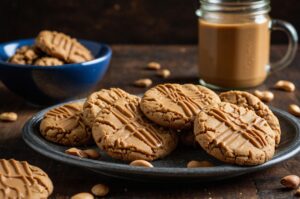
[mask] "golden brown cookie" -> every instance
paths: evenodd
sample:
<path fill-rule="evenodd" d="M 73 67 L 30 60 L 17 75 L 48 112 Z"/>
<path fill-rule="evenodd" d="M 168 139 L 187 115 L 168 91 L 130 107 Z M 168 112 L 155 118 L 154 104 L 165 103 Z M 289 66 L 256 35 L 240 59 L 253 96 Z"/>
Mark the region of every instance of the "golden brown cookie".
<path fill-rule="evenodd" d="M 36 47 L 26 46 L 24 46 L 16 50 L 15 54 L 7 61 L 14 64 L 29 65 L 33 64 L 36 59 L 38 59 L 41 54 L 42 53 L 38 51 Z"/>
<path fill-rule="evenodd" d="M 63 60 L 68 63 L 76 63 L 85 62 L 93 59 L 93 57 L 91 53 L 87 48 L 82 45 L 75 39 L 65 34 L 53 31 L 46 31 L 46 30 L 40 32 L 36 39 L 36 46 L 49 55 L 57 58 Z"/>
<path fill-rule="evenodd" d="M 209 89 L 199 85 L 187 84 L 179 85 L 181 84 L 162 84 L 154 87 L 147 91 L 144 95 L 141 102 L 141 108 L 143 112 L 149 119 L 158 124 L 162 126 L 171 128 L 176 129 L 182 129 L 192 127 L 193 121 L 198 112 L 207 106 L 210 106 L 220 102 L 218 95 Z"/>
<path fill-rule="evenodd" d="M 121 89 L 117 88 L 113 88 L 109 89 L 103 89 L 99 91 L 92 93 L 87 99 L 84 104 L 83 109 L 83 115 L 87 125 L 91 126 L 92 127 L 94 121 L 99 111 L 108 106 L 110 106 L 114 104 L 116 100 L 117 100 L 121 98 L 135 98 L 135 96 L 129 94 Z"/>
<path fill-rule="evenodd" d="M 226 102 L 222 102 L 216 106 L 206 110 L 201 111 L 195 119 L 194 127 L 195 139 L 207 153 L 222 161 L 234 164 L 243 165 L 255 165 L 262 164 L 273 157 L 275 150 L 275 133 L 268 124 L 266 120 L 256 115 L 254 111 Z"/>
<path fill-rule="evenodd" d="M 56 66 L 63 65 L 64 63 L 64 62 L 56 58 L 52 57 L 40 57 L 42 58 L 38 58 L 34 63 L 34 65 L 41 66 Z"/>
<path fill-rule="evenodd" d="M 24 199 L 37 199 L 48 198 L 51 194 L 53 190 L 53 185 L 50 178 L 48 176 L 44 171 L 37 167 L 33 166 L 29 164 L 25 161 L 17 161 L 13 159 L 8 160 L 4 159 L 0 159 L 0 177 L 1 181 L 0 186 L 0 198 L 7 199 L 13 198 Z"/>
<path fill-rule="evenodd" d="M 165 129 L 153 123 L 146 118 L 141 111 L 139 105 L 140 99 L 136 97 L 134 98 L 121 98 L 112 105 L 105 108 L 100 111 L 93 125 L 92 132 L 94 140 L 99 148 L 107 152 L 111 157 L 125 161 L 131 161 L 140 159 L 150 161 L 160 158 L 163 158 L 174 150 L 177 144 L 178 140 L 176 132 Z"/>
<path fill-rule="evenodd" d="M 269 108 L 268 106 L 263 103 L 260 99 L 250 93 L 242 91 L 227 91 L 229 92 L 224 92 L 219 95 L 222 101 L 231 103 L 235 104 L 239 106 L 242 106 L 248 109 L 255 111 L 256 114 L 261 117 L 265 119 L 276 134 L 275 140 L 277 145 L 280 143 L 281 130 L 279 121 L 278 119 Z"/>
<path fill-rule="evenodd" d="M 76 103 L 71 103 L 60 106 L 53 109 L 46 113 L 40 125 L 40 131 L 43 136 L 48 140 L 53 142 L 67 146 L 77 146 L 87 144 L 91 142 L 92 138 L 91 134 L 91 130 L 85 123 L 83 119 L 82 114 L 83 103 L 78 102 Z"/>

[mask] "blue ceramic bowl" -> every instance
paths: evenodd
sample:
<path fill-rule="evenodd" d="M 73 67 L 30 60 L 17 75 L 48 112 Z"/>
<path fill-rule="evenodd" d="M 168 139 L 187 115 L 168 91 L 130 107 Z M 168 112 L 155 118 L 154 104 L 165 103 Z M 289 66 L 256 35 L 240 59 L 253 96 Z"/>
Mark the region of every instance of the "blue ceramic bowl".
<path fill-rule="evenodd" d="M 72 64 L 66 64 L 61 66 L 47 67 L 28 65 L 20 65 L 7 63 L 7 61 L 15 52 L 19 47 L 26 45 L 34 45 L 34 38 L 5 43 L 0 45 L 0 79 L 8 89 L 20 96 L 21 96 L 30 103 L 38 105 L 49 105 L 83 96 L 96 86 L 106 72 L 112 55 L 112 51 L 107 45 L 85 40 L 78 40 L 91 51 L 95 58 L 95 59 L 87 62 Z"/>

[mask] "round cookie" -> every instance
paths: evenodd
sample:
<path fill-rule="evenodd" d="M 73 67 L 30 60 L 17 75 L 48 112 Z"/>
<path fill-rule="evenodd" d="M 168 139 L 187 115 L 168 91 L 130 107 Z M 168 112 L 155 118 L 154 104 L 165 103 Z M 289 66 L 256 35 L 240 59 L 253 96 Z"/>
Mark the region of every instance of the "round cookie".
<path fill-rule="evenodd" d="M 121 89 L 117 88 L 112 88 L 108 90 L 107 89 L 103 89 L 99 91 L 93 93 L 88 97 L 83 106 L 83 114 L 86 124 L 92 128 L 93 123 L 99 111 L 108 106 L 110 106 L 114 104 L 116 100 L 117 100 L 121 98 L 135 98 L 135 96 L 129 94 Z"/>
<path fill-rule="evenodd" d="M 8 198 L 29 199 L 27 198 L 33 199 L 48 198 L 53 191 L 53 185 L 50 178 L 48 176 L 44 171 L 37 167 L 33 166 L 29 164 L 25 161 L 17 161 L 13 159 L 8 160 L 4 159 L 0 159 L 0 176 L 1 180 L 0 187 L 0 198 Z"/>
<path fill-rule="evenodd" d="M 100 111 L 93 125 L 92 132 L 94 140 L 100 149 L 107 152 L 107 154 L 113 158 L 120 159 L 124 161 L 131 161 L 140 159 L 150 161 L 164 157 L 173 151 L 176 147 L 178 139 L 175 131 L 167 130 L 153 123 L 146 118 L 141 111 L 139 106 L 140 98 L 136 97 L 131 99 L 121 98 L 112 105 L 105 108 Z"/>
<path fill-rule="evenodd" d="M 276 134 L 275 140 L 277 145 L 280 143 L 281 130 L 279 121 L 278 119 L 269 108 L 268 106 L 263 103 L 260 99 L 250 93 L 242 91 L 227 91 L 229 92 L 224 92 L 219 95 L 222 101 L 227 102 L 238 105 L 238 106 L 242 106 L 248 109 L 255 111 L 256 114 L 261 117 L 265 119 Z"/>
<path fill-rule="evenodd" d="M 44 57 L 37 59 L 34 63 L 34 65 L 41 66 L 57 66 L 65 64 L 60 60 L 56 58 L 52 57 Z"/>
<path fill-rule="evenodd" d="M 207 153 L 222 161 L 234 164 L 243 165 L 256 165 L 261 164 L 269 160 L 273 157 L 275 150 L 275 133 L 268 124 L 266 120 L 256 115 L 254 111 L 226 102 L 222 102 L 215 107 L 202 111 L 198 115 L 195 120 L 194 129 L 195 139 Z"/>
<path fill-rule="evenodd" d="M 60 106 L 53 109 L 46 113 L 40 125 L 40 131 L 43 136 L 48 140 L 53 142 L 67 146 L 77 146 L 87 144 L 92 141 L 91 130 L 85 123 L 82 117 L 82 113 L 83 103 L 78 102 L 76 103 L 71 103 Z"/>
<path fill-rule="evenodd" d="M 158 124 L 162 126 L 174 129 L 181 129 L 188 128 L 192 127 L 193 122 L 195 117 L 201 110 L 207 106 L 210 106 L 220 102 L 218 95 L 209 89 L 199 85 L 187 84 L 179 85 L 181 84 L 162 84 L 154 87 L 147 91 L 144 95 L 141 102 L 141 108 L 143 112 L 149 119 Z"/>
<path fill-rule="evenodd" d="M 40 32 L 36 39 L 36 46 L 49 55 L 60 59 L 63 60 L 68 63 L 78 63 L 88 61 L 93 59 L 93 57 L 90 51 L 76 40 L 65 34 L 54 31 L 49 31 L 45 30 Z"/>

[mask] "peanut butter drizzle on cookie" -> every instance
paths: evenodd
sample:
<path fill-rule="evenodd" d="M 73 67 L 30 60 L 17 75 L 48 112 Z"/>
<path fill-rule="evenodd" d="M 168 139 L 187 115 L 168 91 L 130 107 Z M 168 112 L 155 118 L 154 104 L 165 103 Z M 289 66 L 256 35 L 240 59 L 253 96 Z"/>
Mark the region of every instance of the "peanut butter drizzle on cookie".
<path fill-rule="evenodd" d="M 238 134 L 242 135 L 246 139 L 250 141 L 255 147 L 259 148 L 263 148 L 267 146 L 267 142 L 265 138 L 265 134 L 261 127 L 267 122 L 261 118 L 256 118 L 251 115 L 247 115 L 247 112 L 243 115 L 240 113 L 237 114 L 235 109 L 225 111 L 227 105 L 218 109 L 213 107 L 207 114 L 214 117 L 221 123 L 216 127 L 215 131 L 220 133 L 216 138 L 220 143 L 226 143 L 230 145 L 230 143 L 237 142 L 239 137 Z M 229 128 L 222 131 L 220 127 L 223 122 Z M 226 135 L 226 131 L 230 131 L 229 127 L 237 133 L 230 133 L 227 137 L 223 136 Z M 239 117 L 245 117 L 250 120 L 244 121 Z"/>
<path fill-rule="evenodd" d="M 152 127 L 144 121 L 144 118 L 138 117 L 137 119 L 137 112 L 139 112 L 138 107 L 136 103 L 128 102 L 123 106 L 117 105 L 113 106 L 116 108 L 110 110 L 111 113 L 124 125 L 124 129 L 123 130 L 125 134 L 125 129 L 129 130 L 128 131 L 128 134 L 124 135 L 123 140 L 122 138 L 123 142 L 133 136 L 137 138 L 148 145 L 151 149 L 161 147 L 163 143 L 162 139 L 158 136 L 158 134 L 153 127 Z M 108 121 L 100 120 L 96 120 L 96 122 L 103 123 L 103 124 Z M 116 129 L 118 128 L 111 123 L 109 124 L 112 125 L 112 128 Z M 119 144 L 124 145 L 120 139 L 119 141 L 121 142 L 117 144 Z"/>
<path fill-rule="evenodd" d="M 53 190 L 53 186 L 51 181 L 48 177 L 43 171 L 36 167 L 30 165 L 26 162 L 20 162 L 12 159 L 10 160 L 0 159 L 0 198 L 18 198 L 22 199 L 33 198 L 47 198 L 51 194 Z"/>

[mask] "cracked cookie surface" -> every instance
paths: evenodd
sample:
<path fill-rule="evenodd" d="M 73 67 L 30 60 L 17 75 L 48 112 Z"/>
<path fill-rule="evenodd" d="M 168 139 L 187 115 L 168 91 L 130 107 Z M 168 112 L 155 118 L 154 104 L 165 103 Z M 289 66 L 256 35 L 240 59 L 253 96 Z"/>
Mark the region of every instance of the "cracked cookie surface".
<path fill-rule="evenodd" d="M 16 50 L 15 54 L 8 60 L 9 63 L 25 65 L 30 65 L 34 63 L 36 59 L 38 59 L 41 55 L 42 53 L 34 46 L 24 46 Z"/>
<path fill-rule="evenodd" d="M 99 112 L 99 111 L 108 106 L 112 106 L 115 102 L 117 100 L 121 98 L 130 98 L 134 99 L 136 97 L 118 88 L 112 88 L 110 89 L 103 89 L 99 91 L 92 93 L 86 100 L 83 107 L 83 115 L 87 125 L 89 125 L 92 129 L 92 126 L 96 117 Z"/>
<path fill-rule="evenodd" d="M 53 191 L 53 185 L 50 178 L 48 176 L 44 171 L 37 167 L 33 166 L 29 164 L 25 161 L 19 161 L 12 159 L 8 160 L 4 159 L 0 159 L 0 182 L 1 180 L 0 187 L 0 198 L 10 198 L 27 199 L 29 198 L 34 199 L 47 198 Z"/>
<path fill-rule="evenodd" d="M 85 123 L 82 116 L 83 103 L 79 102 L 71 103 L 60 106 L 53 109 L 47 112 L 44 117 L 40 125 L 40 131 L 43 136 L 48 140 L 56 143 L 68 146 L 78 146 L 90 143 L 92 139 L 91 130 Z"/>
<path fill-rule="evenodd" d="M 40 32 L 36 39 L 36 46 L 49 55 L 60 59 L 63 60 L 68 63 L 76 63 L 85 62 L 93 59 L 93 57 L 90 51 L 75 39 L 63 33 L 61 33 L 54 31 L 46 31 L 46 30 Z"/>
<path fill-rule="evenodd" d="M 93 138 L 97 145 L 111 157 L 125 161 L 131 161 L 140 159 L 150 161 L 164 157 L 173 151 L 176 147 L 178 139 L 175 131 L 167 130 L 155 124 L 146 118 L 141 111 L 139 106 L 140 104 L 140 100 L 139 96 L 134 98 L 121 98 L 115 101 L 115 102 L 112 106 L 108 106 L 102 109 L 95 120 L 92 130 Z"/>
<path fill-rule="evenodd" d="M 275 150 L 275 133 L 268 124 L 266 120 L 256 115 L 254 111 L 226 102 L 220 102 L 217 106 L 200 112 L 195 119 L 194 128 L 195 139 L 207 153 L 222 161 L 229 163 L 241 165 L 255 165 L 262 164 L 273 157 Z"/>
<path fill-rule="evenodd" d="M 229 92 L 224 92 L 219 95 L 221 99 L 221 101 L 227 102 L 241 106 L 254 111 L 257 115 L 265 119 L 276 134 L 275 140 L 277 145 L 280 143 L 281 131 L 280 124 L 278 119 L 273 113 L 267 105 L 263 103 L 260 99 L 250 93 L 242 91 L 227 91 Z"/>
<path fill-rule="evenodd" d="M 64 62 L 56 58 L 52 57 L 40 57 L 42 58 L 38 58 L 34 63 L 34 65 L 39 66 L 56 66 L 63 65 L 64 63 Z"/>
<path fill-rule="evenodd" d="M 218 95 L 211 90 L 200 85 L 186 84 L 181 85 L 179 84 L 162 84 L 154 87 L 148 90 L 144 95 L 141 102 L 141 108 L 143 112 L 149 119 L 158 124 L 165 127 L 176 129 L 181 129 L 188 128 L 192 127 L 195 116 L 204 108 L 207 106 L 211 106 L 215 104 L 220 102 Z"/>

